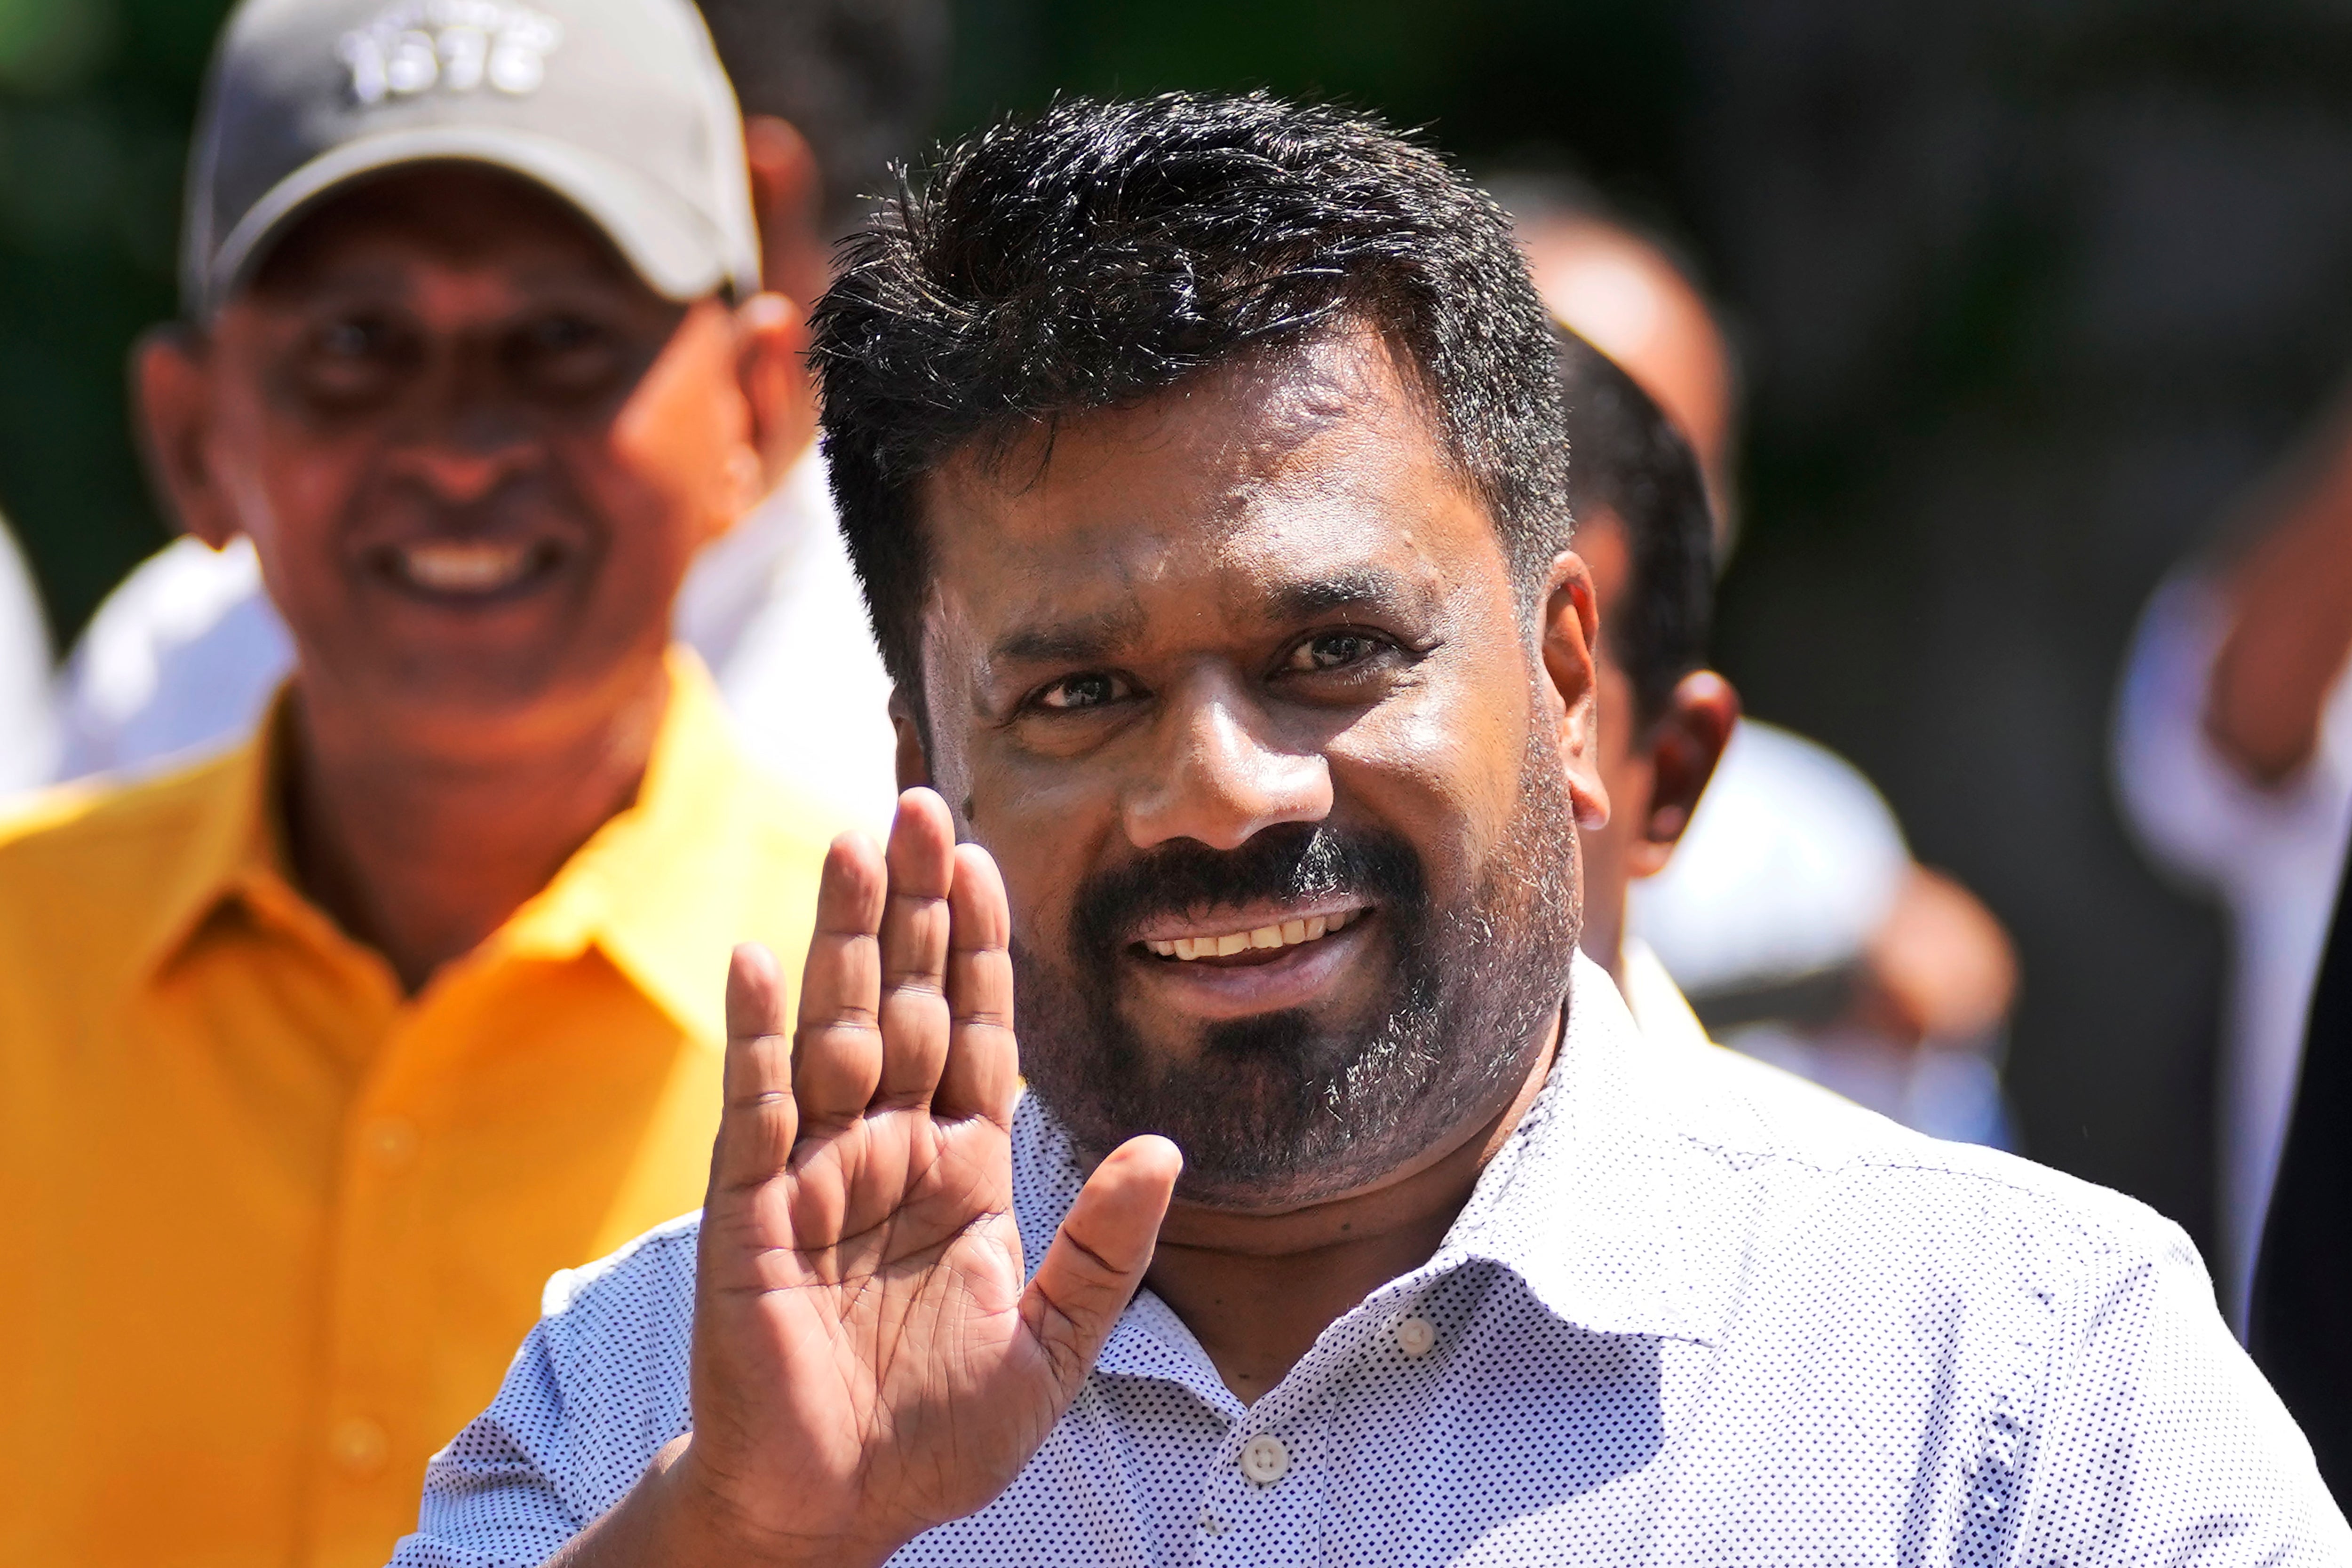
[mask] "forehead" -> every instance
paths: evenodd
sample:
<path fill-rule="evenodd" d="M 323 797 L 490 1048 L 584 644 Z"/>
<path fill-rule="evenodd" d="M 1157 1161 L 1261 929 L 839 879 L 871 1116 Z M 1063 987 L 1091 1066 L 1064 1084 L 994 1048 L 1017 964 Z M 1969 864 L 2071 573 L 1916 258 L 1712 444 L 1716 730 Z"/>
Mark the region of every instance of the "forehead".
<path fill-rule="evenodd" d="M 534 182 L 487 167 L 459 163 L 433 163 L 408 168 L 340 188 L 304 212 L 270 247 L 243 294 L 244 301 L 266 306 L 372 284 L 394 287 L 422 267 L 509 277 L 527 283 L 562 281 L 652 296 L 599 228 L 576 209 Z"/>
<path fill-rule="evenodd" d="M 1091 623 L 1106 635 L 1173 622 L 1202 626 L 1296 612 L 1316 593 L 1342 591 L 1349 582 L 1441 595 L 1466 575 L 1488 578 L 1506 570 L 1489 510 L 1450 458 L 1433 405 L 1402 353 L 1367 331 L 1318 340 L 1280 354 L 1216 368 L 1137 406 L 1087 414 L 997 454 L 958 454 L 926 479 L 923 512 L 934 567 L 931 618 L 989 632 L 1014 624 L 1041 628 Z"/>

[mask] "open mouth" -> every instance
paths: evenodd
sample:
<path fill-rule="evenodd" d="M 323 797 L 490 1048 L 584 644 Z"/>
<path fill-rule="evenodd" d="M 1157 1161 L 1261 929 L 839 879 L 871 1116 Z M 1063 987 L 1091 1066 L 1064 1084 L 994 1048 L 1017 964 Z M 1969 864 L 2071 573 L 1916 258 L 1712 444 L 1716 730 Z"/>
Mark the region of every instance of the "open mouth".
<path fill-rule="evenodd" d="M 1223 933 L 1167 939 L 1148 939 L 1139 945 L 1160 957 L 1179 962 L 1239 958 L 1244 962 L 1263 962 L 1340 931 L 1369 911 L 1359 908 Z"/>
<path fill-rule="evenodd" d="M 562 549 L 552 542 L 477 539 L 431 539 L 385 547 L 373 553 L 372 563 L 380 572 L 403 586 L 435 596 L 452 599 L 488 600 L 525 589 L 552 573 L 562 559 Z"/>

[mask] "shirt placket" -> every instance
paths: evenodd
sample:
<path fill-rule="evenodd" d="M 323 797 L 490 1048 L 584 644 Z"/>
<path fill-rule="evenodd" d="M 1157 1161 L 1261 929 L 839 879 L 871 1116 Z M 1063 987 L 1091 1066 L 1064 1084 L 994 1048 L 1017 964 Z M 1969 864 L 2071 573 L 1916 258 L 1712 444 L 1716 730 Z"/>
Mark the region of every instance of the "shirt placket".
<path fill-rule="evenodd" d="M 452 998 L 444 994 L 402 1008 L 367 1083 L 345 1121 L 333 1222 L 318 1473 L 312 1494 L 314 1562 L 341 1563 L 409 1523 L 419 1478 L 394 1458 L 417 1450 L 420 1435 L 405 1429 L 433 1372 L 429 1333 L 435 1266 L 428 1196 L 438 1134 L 432 1110 L 436 1079 L 430 1061 L 447 1047 Z"/>
<path fill-rule="evenodd" d="M 1231 1423 L 1203 1489 L 1194 1523 L 1192 1562 L 1201 1568 L 1243 1567 L 1298 1568 L 1319 1562 L 1323 1490 L 1318 1423 L 1310 1409 L 1286 1401 L 1282 1411 L 1268 1410 L 1265 1400 Z"/>

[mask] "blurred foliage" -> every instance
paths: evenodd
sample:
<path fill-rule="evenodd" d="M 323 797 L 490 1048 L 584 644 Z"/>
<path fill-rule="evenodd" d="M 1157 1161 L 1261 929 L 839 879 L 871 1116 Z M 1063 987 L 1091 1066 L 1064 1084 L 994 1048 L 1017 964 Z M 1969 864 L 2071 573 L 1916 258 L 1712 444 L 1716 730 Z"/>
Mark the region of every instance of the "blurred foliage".
<path fill-rule="evenodd" d="M 123 395 L 125 355 L 139 330 L 173 314 L 180 176 L 203 64 L 226 5 L 218 0 L 0 0 L 0 501 L 33 558 L 61 644 L 123 570 L 163 539 L 129 438 Z"/>

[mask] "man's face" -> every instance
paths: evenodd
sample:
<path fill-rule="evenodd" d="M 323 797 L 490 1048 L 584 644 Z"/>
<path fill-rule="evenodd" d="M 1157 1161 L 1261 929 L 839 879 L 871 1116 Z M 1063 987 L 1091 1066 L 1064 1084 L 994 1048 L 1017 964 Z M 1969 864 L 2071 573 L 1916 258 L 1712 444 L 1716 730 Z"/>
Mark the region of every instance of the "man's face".
<path fill-rule="evenodd" d="M 652 293 L 582 217 L 536 187 L 488 171 L 433 165 L 351 189 L 305 219 L 201 339 L 154 343 L 140 365 L 157 460 L 192 530 L 219 544 L 241 530 L 254 538 L 270 592 L 298 642 L 304 696 L 456 744 L 505 744 L 516 727 L 641 689 L 667 642 L 670 601 L 693 553 L 756 497 L 760 470 L 734 312 L 715 300 L 683 308 Z"/>
<path fill-rule="evenodd" d="M 963 455 L 932 475 L 925 499 L 936 583 L 923 636 L 933 777 L 1004 870 L 1013 907 L 1024 1071 L 1084 1146 L 1098 1154 L 1139 1130 L 1167 1132 L 1187 1151 L 1186 1196 L 1236 1207 L 1283 1207 L 1371 1185 L 1499 1112 L 1547 1041 L 1566 990 L 1579 915 L 1574 818 L 1604 810 L 1590 776 L 1590 598 L 1580 562 L 1567 556 L 1525 616 L 1486 507 L 1448 464 L 1424 400 L 1379 339 L 1357 334 L 1212 372 L 1141 405 L 1080 417 L 989 464 Z"/>

